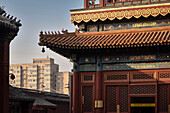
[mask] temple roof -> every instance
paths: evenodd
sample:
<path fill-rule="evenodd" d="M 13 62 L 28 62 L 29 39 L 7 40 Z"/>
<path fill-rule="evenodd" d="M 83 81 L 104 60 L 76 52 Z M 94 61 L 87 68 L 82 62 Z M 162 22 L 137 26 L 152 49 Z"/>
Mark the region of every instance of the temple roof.
<path fill-rule="evenodd" d="M 73 51 L 84 49 L 99 49 L 112 48 L 110 49 L 119 48 L 138 47 L 149 46 L 168 45 L 169 45 L 170 41 L 170 27 L 160 27 L 159 28 L 155 28 L 135 29 L 128 30 L 110 31 L 92 32 L 80 33 L 76 32 L 72 33 L 56 34 L 58 33 L 46 33 L 41 32 L 40 35 L 40 41 L 39 45 L 42 46 L 46 46 L 55 51 L 56 48 L 62 50 L 60 49 L 64 49 L 68 51 L 75 50 Z M 61 53 L 59 54 L 63 54 L 65 53 Z"/>

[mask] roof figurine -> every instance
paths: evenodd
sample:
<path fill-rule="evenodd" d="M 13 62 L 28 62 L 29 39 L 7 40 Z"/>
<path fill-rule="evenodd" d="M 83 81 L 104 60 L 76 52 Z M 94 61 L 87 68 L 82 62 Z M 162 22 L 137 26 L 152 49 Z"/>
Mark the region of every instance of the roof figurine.
<path fill-rule="evenodd" d="M 66 29 L 65 31 L 63 28 L 62 33 L 64 34 L 68 34 L 68 30 Z"/>

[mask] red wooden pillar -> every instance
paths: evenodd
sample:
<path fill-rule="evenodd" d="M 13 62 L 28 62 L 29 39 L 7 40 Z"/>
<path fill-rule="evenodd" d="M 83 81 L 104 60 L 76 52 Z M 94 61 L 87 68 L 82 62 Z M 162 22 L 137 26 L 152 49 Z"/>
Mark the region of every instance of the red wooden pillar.
<path fill-rule="evenodd" d="M 0 113 L 9 113 L 9 47 L 10 41 L 14 39 L 14 38 L 17 34 L 21 25 L 19 21 L 17 23 L 15 19 L 12 19 L 12 17 L 7 19 L 4 15 L 3 17 L 2 14 L 6 12 L 0 7 L 0 25 Z"/>
<path fill-rule="evenodd" d="M 0 39 L 0 113 L 8 113 L 9 111 L 9 79 L 8 81 L 9 75 L 9 41 L 4 39 Z"/>
<path fill-rule="evenodd" d="M 72 99 L 73 101 L 73 92 L 72 94 L 73 90 L 73 76 L 71 76 L 70 81 L 70 103 L 69 108 L 70 106 L 69 111 L 69 113 L 72 113 L 72 108 L 73 104 Z"/>
<path fill-rule="evenodd" d="M 72 108 L 73 112 L 74 113 L 80 113 L 80 107 L 81 103 L 79 103 L 80 101 L 80 90 L 79 92 L 80 88 L 79 79 L 78 64 L 74 63 L 74 67 L 73 78 L 73 94 L 72 92 L 73 96 L 72 95 L 73 99 L 73 110 Z"/>
<path fill-rule="evenodd" d="M 98 58 L 97 62 L 97 66 L 96 77 L 95 76 L 96 80 L 95 93 L 95 100 L 98 101 L 98 100 L 101 101 L 102 100 L 103 102 L 102 95 L 102 91 L 103 93 L 102 87 L 103 89 L 102 80 L 102 65 L 101 58 Z M 97 108 L 95 109 L 96 113 L 103 113 L 103 108 Z"/>
<path fill-rule="evenodd" d="M 84 8 L 88 8 L 89 0 L 84 0 Z"/>
<path fill-rule="evenodd" d="M 104 7 L 104 0 L 100 0 L 100 7 Z"/>
<path fill-rule="evenodd" d="M 170 100 L 170 85 L 168 85 L 168 113 L 169 113 Z M 158 96 L 159 96 L 159 95 L 158 94 Z"/>
<path fill-rule="evenodd" d="M 96 94 L 95 92 L 96 97 L 95 100 L 102 100 L 102 75 L 101 71 L 97 71 L 96 74 L 96 92 L 95 90 Z M 104 113 L 102 111 L 104 110 L 101 108 L 97 108 L 96 111 L 96 113 Z"/>
<path fill-rule="evenodd" d="M 130 90 L 130 79 L 131 75 L 129 71 L 128 77 L 129 75 L 128 80 L 128 113 L 132 112 L 131 111 L 131 103 Z"/>
<path fill-rule="evenodd" d="M 158 72 L 156 72 L 156 89 L 155 102 L 155 113 L 159 112 L 158 111 L 158 95 L 159 97 L 158 92 Z"/>

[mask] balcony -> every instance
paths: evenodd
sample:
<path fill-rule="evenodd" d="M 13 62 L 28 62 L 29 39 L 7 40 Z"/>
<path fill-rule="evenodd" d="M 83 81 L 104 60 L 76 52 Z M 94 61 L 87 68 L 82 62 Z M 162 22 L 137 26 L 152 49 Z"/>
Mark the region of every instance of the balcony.
<path fill-rule="evenodd" d="M 126 6 L 133 5 L 146 4 L 159 3 L 166 2 L 170 1 L 170 0 L 102 0 L 104 1 L 100 0 L 100 2 L 99 4 L 99 0 L 88 0 L 90 1 L 86 0 L 85 1 L 86 5 L 85 3 L 84 8 L 91 8 L 106 7 L 115 7 L 113 6 L 117 7 Z"/>

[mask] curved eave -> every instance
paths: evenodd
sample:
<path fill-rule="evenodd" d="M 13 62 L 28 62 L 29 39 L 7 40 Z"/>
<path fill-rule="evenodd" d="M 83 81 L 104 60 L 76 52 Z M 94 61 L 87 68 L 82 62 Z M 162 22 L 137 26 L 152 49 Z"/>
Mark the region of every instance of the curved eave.
<path fill-rule="evenodd" d="M 42 46 L 46 46 L 55 52 L 56 52 L 64 56 L 68 57 L 71 53 L 80 51 L 91 50 L 117 49 L 128 48 L 148 47 L 164 46 L 169 45 L 170 45 L 170 27 L 158 27 L 160 28 L 155 28 L 137 29 L 129 30 L 111 31 L 95 32 L 81 33 L 73 35 L 71 35 L 67 34 L 67 36 L 61 35 L 63 36 L 55 35 L 57 36 L 51 35 L 40 34 L 40 41 L 39 45 Z"/>

